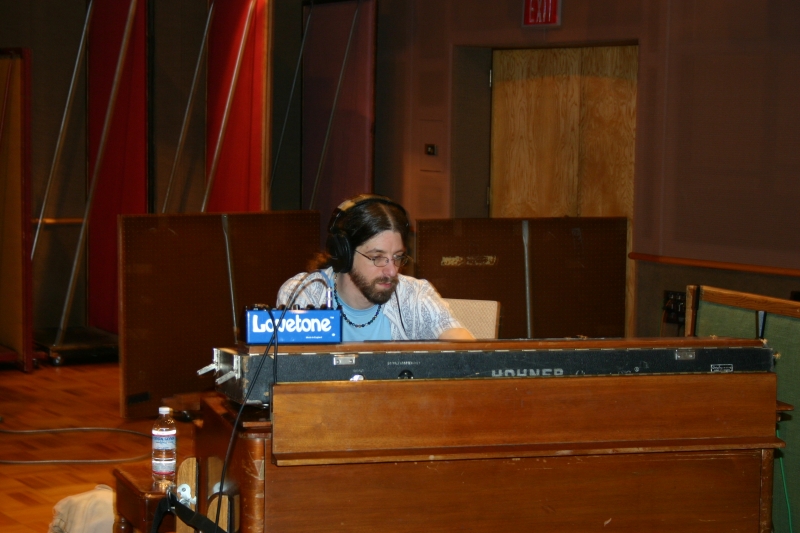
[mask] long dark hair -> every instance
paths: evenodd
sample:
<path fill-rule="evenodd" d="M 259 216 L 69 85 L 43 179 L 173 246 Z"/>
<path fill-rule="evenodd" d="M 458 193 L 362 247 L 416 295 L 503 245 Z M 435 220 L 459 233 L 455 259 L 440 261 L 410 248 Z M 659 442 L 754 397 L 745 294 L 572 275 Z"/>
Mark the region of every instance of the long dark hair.
<path fill-rule="evenodd" d="M 318 254 L 312 261 L 309 269 L 314 270 L 333 266 L 338 271 L 348 271 L 356 248 L 376 235 L 385 231 L 393 231 L 399 233 L 405 246 L 406 245 L 409 231 L 408 217 L 404 208 L 387 197 L 371 195 L 361 195 L 353 199 L 345 202 L 335 209 L 329 223 L 329 234 L 326 250 Z M 343 260 L 347 265 L 342 265 Z M 342 257 L 346 253 L 347 257 Z"/>

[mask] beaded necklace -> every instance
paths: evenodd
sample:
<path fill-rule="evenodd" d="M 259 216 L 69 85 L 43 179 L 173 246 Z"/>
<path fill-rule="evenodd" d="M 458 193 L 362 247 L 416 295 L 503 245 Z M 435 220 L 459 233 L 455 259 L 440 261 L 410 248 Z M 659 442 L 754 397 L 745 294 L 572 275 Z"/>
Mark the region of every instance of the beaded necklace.
<path fill-rule="evenodd" d="M 342 317 L 346 323 L 355 328 L 363 328 L 368 326 L 374 322 L 378 316 L 382 307 L 382 304 L 378 304 L 375 315 L 368 321 L 362 324 L 357 324 L 351 321 L 347 316 L 344 311 L 341 303 L 338 298 L 337 287 L 336 282 L 334 282 L 334 297 L 336 304 L 336 308 L 341 311 Z"/>

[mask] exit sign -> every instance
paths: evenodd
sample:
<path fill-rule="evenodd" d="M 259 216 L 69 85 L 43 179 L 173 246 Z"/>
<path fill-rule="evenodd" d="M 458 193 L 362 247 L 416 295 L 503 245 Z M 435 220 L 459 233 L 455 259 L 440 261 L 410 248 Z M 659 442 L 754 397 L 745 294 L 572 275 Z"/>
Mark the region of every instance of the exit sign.
<path fill-rule="evenodd" d="M 561 0 L 523 0 L 524 5 L 523 22 L 523 26 L 542 27 L 546 27 L 559 26 L 561 22 Z"/>

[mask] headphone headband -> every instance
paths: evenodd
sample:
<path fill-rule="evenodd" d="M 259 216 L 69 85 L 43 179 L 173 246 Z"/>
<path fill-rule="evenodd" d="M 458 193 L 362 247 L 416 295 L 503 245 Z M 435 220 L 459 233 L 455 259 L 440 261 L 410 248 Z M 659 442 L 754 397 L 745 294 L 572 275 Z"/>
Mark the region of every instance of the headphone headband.
<path fill-rule="evenodd" d="M 355 207 L 371 203 L 381 203 L 393 206 L 399 209 L 406 217 L 406 226 L 408 226 L 408 220 L 406 211 L 403 207 L 386 196 L 370 194 L 362 194 L 351 199 L 345 200 L 335 209 L 329 224 L 328 231 L 333 232 L 340 218 L 349 210 Z"/>
<path fill-rule="evenodd" d="M 363 194 L 356 197 L 342 202 L 334 211 L 328 226 L 327 250 L 331 258 L 331 264 L 336 272 L 345 273 L 351 271 L 354 251 L 346 231 L 341 227 L 344 215 L 352 209 L 373 203 L 380 203 L 394 207 L 403 213 L 405 220 L 405 231 L 409 228 L 408 216 L 404 208 L 389 198 L 381 195 Z"/>

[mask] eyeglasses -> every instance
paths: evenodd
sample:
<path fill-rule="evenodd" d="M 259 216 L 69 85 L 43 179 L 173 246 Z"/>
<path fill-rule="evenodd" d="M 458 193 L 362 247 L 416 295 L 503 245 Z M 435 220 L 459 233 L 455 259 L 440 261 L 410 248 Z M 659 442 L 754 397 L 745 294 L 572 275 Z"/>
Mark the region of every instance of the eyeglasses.
<path fill-rule="evenodd" d="M 354 251 L 359 254 L 366 258 L 370 261 L 377 267 L 381 268 L 386 266 L 389 264 L 390 258 L 384 256 L 380 256 L 370 257 L 362 253 L 357 250 Z M 411 257 L 407 255 L 396 255 L 391 258 L 391 260 L 394 264 L 398 268 L 407 264 Z"/>

